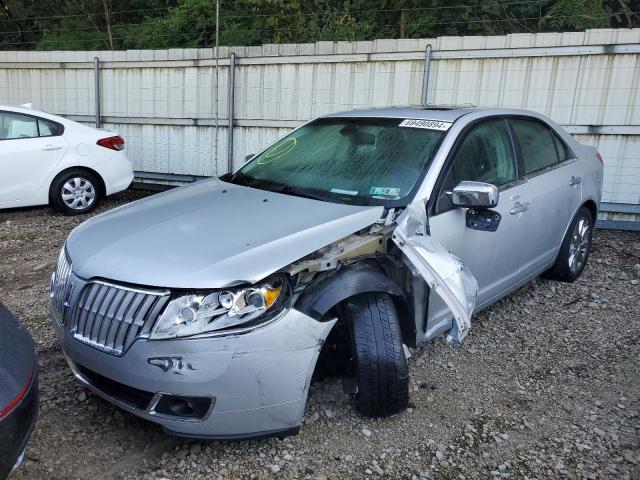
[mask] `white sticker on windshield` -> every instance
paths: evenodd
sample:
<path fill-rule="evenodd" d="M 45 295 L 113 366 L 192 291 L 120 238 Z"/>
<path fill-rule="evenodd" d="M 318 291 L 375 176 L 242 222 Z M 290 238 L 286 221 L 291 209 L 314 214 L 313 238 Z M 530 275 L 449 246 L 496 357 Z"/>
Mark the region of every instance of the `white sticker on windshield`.
<path fill-rule="evenodd" d="M 418 128 L 435 130 L 446 131 L 451 127 L 452 123 L 434 120 L 422 119 L 406 119 L 401 122 L 399 126 L 402 127 Z"/>
<path fill-rule="evenodd" d="M 386 197 L 399 197 L 400 193 L 400 188 L 386 187 L 371 187 L 370 191 L 370 195 Z"/>
<path fill-rule="evenodd" d="M 333 188 L 329 191 L 332 193 L 354 196 L 358 194 L 358 191 L 352 191 L 339 189 Z"/>

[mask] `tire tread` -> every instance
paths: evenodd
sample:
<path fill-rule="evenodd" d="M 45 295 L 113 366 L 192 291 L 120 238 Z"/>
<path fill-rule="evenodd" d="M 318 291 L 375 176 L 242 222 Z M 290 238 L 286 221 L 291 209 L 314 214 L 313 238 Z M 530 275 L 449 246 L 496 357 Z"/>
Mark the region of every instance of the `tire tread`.
<path fill-rule="evenodd" d="M 361 413 L 367 416 L 384 416 L 393 414 L 405 409 L 408 403 L 408 368 L 402 344 L 402 339 L 396 309 L 392 299 L 388 294 L 368 293 L 353 297 L 346 302 L 346 308 L 351 322 L 358 381 L 358 407 Z"/>

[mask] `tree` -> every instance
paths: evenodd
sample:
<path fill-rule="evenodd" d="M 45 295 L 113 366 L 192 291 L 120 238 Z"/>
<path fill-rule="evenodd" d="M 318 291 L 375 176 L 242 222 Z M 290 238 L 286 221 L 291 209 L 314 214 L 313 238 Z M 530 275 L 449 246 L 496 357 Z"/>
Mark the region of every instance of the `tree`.
<path fill-rule="evenodd" d="M 634 27 L 640 25 L 640 0 L 523 0 L 508 2 L 498 0 L 221 0 L 220 31 L 220 45 L 255 45 L 267 43 L 298 43 L 328 40 L 371 40 L 379 38 L 428 38 L 445 35 L 495 35 L 522 32 L 581 30 L 599 27 Z M 45 0 L 0 0 L 0 49 L 66 49 L 70 50 L 189 47 L 210 47 L 215 44 L 216 0 L 60 0 L 55 3 Z"/>

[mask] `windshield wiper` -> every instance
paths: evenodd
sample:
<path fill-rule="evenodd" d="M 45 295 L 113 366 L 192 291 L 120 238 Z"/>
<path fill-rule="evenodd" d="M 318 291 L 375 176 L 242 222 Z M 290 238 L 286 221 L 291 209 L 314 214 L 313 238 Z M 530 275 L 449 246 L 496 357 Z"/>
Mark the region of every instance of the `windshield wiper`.
<path fill-rule="evenodd" d="M 230 179 L 231 183 L 239 184 L 258 189 L 307 198 L 318 200 L 327 201 L 326 197 L 321 195 L 312 193 L 307 190 L 287 185 L 277 184 L 245 175 L 242 171 L 237 171 Z"/>
<path fill-rule="evenodd" d="M 314 194 L 306 190 L 294 187 L 287 185 L 282 186 L 270 187 L 262 187 L 264 188 L 277 193 L 281 193 L 296 196 L 318 200 L 326 201 L 326 198 L 320 195 Z"/>
<path fill-rule="evenodd" d="M 246 175 L 240 170 L 233 174 L 233 175 L 230 180 L 232 182 L 230 183 L 243 184 L 250 187 L 255 183 L 255 179 Z"/>

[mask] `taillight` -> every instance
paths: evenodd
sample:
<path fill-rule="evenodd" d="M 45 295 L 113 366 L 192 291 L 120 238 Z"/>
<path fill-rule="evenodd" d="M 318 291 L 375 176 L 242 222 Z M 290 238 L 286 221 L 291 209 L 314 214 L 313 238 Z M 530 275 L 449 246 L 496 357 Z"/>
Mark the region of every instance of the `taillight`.
<path fill-rule="evenodd" d="M 7 406 L 0 411 L 0 420 L 1 420 L 8 415 L 20 403 L 27 393 L 32 382 L 33 377 L 33 373 L 29 376 L 28 380 L 22 389 L 18 392 L 17 396 L 10 401 Z"/>
<path fill-rule="evenodd" d="M 600 153 L 598 152 L 596 152 L 596 158 L 603 166 L 604 164 L 603 159 Z"/>
<path fill-rule="evenodd" d="M 97 141 L 97 144 L 103 147 L 119 151 L 124 149 L 125 143 L 124 139 L 120 136 L 111 136 L 113 137 L 104 138 Z"/>

